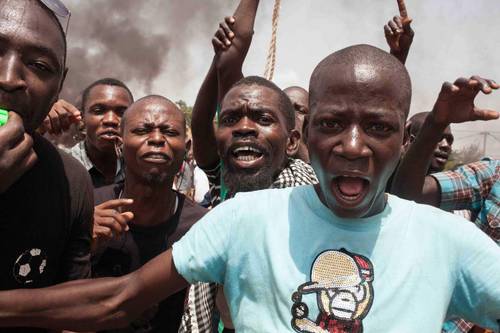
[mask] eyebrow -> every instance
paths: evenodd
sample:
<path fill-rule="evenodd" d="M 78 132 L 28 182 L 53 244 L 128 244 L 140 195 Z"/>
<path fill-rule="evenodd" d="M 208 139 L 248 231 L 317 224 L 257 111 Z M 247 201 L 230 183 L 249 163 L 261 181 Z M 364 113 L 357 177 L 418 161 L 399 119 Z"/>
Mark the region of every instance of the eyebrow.
<path fill-rule="evenodd" d="M 23 40 L 21 45 L 21 49 L 27 51 L 27 53 L 36 53 L 41 54 L 48 57 L 53 62 L 56 64 L 58 70 L 61 70 L 63 66 L 63 60 L 59 61 L 58 57 L 53 49 L 32 41 Z M 0 33 L 0 42 L 2 43 L 11 44 L 10 39 L 4 34 Z"/>
<path fill-rule="evenodd" d="M 60 70 L 63 65 L 62 64 L 62 58 L 60 62 L 59 59 L 53 49 L 44 46 L 39 44 L 31 44 L 26 46 L 26 49 L 34 51 L 34 53 L 39 53 L 45 55 L 51 59 L 55 64 L 57 64 L 58 69 Z"/>
<path fill-rule="evenodd" d="M 279 113 L 279 110 L 274 110 L 268 107 L 264 106 L 256 106 L 250 105 L 249 104 L 248 109 L 250 113 L 260 112 L 267 113 L 273 113 L 271 114 Z M 221 111 L 221 115 L 228 112 L 243 112 L 243 108 L 240 106 L 236 106 L 238 107 L 229 107 Z"/>
<path fill-rule="evenodd" d="M 155 127 L 163 127 L 177 129 L 177 127 L 176 125 L 171 123 L 167 120 L 166 122 L 164 121 L 158 124 L 154 123 L 156 122 L 151 122 L 143 121 L 139 122 L 136 126 L 137 127 L 141 126 L 150 128 Z"/>
<path fill-rule="evenodd" d="M 399 114 L 398 110 L 389 110 L 382 108 L 376 108 L 372 109 L 365 110 L 367 117 L 374 118 L 383 119 L 392 116 L 391 113 Z M 314 114 L 334 113 L 337 116 L 347 116 L 347 117 L 351 116 L 353 112 L 348 108 L 339 106 L 338 108 L 334 108 L 330 107 L 326 108 L 317 108 Z"/>

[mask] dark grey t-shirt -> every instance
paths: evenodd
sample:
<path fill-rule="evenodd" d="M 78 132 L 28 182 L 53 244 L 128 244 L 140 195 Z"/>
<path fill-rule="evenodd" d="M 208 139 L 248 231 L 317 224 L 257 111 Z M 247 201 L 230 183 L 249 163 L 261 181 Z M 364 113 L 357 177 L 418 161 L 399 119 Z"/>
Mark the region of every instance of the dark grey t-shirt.
<path fill-rule="evenodd" d="M 129 224 L 130 230 L 119 239 L 109 242 L 106 248 L 99 251 L 92 259 L 92 269 L 94 277 L 115 277 L 127 274 L 139 268 L 144 264 L 169 248 L 187 232 L 193 224 L 203 217 L 207 210 L 186 198 L 181 193 L 177 194 L 178 203 L 176 213 L 166 221 L 151 227 L 135 226 L 132 220 Z M 130 333 L 178 332 L 184 307 L 186 290 L 183 290 L 169 297 L 142 314 L 140 318 L 132 323 L 127 329 L 105 331 L 109 333 Z M 95 190 L 95 206 L 110 200 L 119 198 L 124 185 L 122 183 L 103 187 Z"/>
<path fill-rule="evenodd" d="M 92 234 L 93 208 L 93 198 L 92 185 L 88 174 L 78 161 L 57 149 L 45 139 L 35 133 L 34 137 L 34 149 L 38 157 L 37 163 L 3 194 L 0 195 L 0 290 L 6 290 L 24 288 L 40 288 L 49 286 L 65 281 L 90 277 L 90 246 Z M 0 329 L 0 332 L 44 332 L 44 330 L 28 329 Z"/>

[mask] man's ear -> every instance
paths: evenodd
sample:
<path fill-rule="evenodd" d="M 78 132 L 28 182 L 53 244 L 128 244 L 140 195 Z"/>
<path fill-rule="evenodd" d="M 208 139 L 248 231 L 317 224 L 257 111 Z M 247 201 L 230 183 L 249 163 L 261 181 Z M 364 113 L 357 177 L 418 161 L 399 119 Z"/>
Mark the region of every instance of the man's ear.
<path fill-rule="evenodd" d="M 411 121 L 407 121 L 405 125 L 404 132 L 403 142 L 402 149 L 403 153 L 407 153 L 406 152 L 409 148 L 409 147 L 414 140 L 414 137 L 410 134 L 411 132 L 411 127 L 412 125 Z"/>
<path fill-rule="evenodd" d="M 187 155 L 191 148 L 192 142 L 191 138 L 188 138 L 185 142 L 185 147 L 186 155 Z"/>
<path fill-rule="evenodd" d="M 303 124 L 302 129 L 302 140 L 307 147 L 308 135 L 308 130 L 309 116 L 308 114 L 304 116 Z"/>
<path fill-rule="evenodd" d="M 300 132 L 295 129 L 294 129 L 290 131 L 290 133 L 287 144 L 286 152 L 288 157 L 295 157 L 299 149 L 299 145 L 301 137 Z"/>

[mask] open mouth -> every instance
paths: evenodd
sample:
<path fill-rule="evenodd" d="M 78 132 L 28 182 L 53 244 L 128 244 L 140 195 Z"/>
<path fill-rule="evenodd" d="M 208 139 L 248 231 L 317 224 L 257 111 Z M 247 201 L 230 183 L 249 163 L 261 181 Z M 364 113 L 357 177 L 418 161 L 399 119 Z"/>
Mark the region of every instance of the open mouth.
<path fill-rule="evenodd" d="M 101 139 L 111 141 L 115 141 L 118 139 L 119 135 L 119 134 L 117 131 L 113 130 L 108 130 L 100 133 L 99 136 Z"/>
<path fill-rule="evenodd" d="M 145 153 L 142 157 L 143 160 L 150 163 L 161 164 L 168 162 L 170 159 L 168 155 L 163 153 L 157 152 L 147 152 L 149 153 Z"/>
<path fill-rule="evenodd" d="M 338 198 L 342 199 L 342 201 L 349 203 L 359 203 L 364 197 L 368 191 L 369 185 L 369 181 L 363 178 L 359 177 L 344 176 L 340 176 L 333 179 L 333 190 Z"/>
<path fill-rule="evenodd" d="M 263 155 L 262 151 L 259 149 L 252 147 L 248 146 L 245 146 L 234 149 L 232 152 L 232 157 L 239 161 L 249 162 L 254 161 L 262 157 Z"/>
<path fill-rule="evenodd" d="M 434 153 L 434 159 L 440 164 L 444 164 L 448 161 L 449 155 L 446 153 L 439 151 L 438 151 Z"/>
<path fill-rule="evenodd" d="M 262 166 L 264 163 L 265 154 L 265 150 L 255 145 L 241 145 L 230 149 L 229 156 L 232 164 L 241 169 L 256 168 Z"/>

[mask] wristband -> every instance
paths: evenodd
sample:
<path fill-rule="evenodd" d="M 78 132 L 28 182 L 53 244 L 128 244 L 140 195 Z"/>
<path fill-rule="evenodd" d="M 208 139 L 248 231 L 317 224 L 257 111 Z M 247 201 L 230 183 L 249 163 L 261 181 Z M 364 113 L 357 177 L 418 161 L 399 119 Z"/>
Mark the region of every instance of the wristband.
<path fill-rule="evenodd" d="M 6 124 L 8 120 L 9 116 L 8 111 L 4 110 L 5 109 L 0 109 L 0 127 Z"/>

